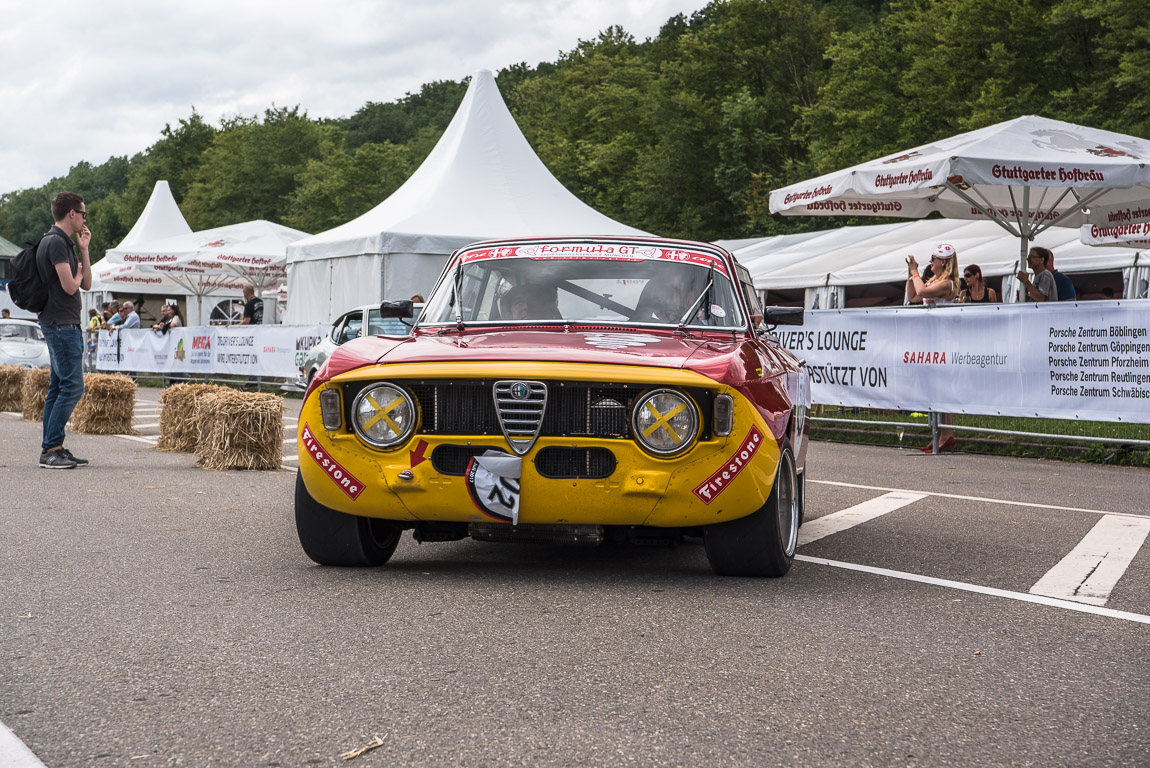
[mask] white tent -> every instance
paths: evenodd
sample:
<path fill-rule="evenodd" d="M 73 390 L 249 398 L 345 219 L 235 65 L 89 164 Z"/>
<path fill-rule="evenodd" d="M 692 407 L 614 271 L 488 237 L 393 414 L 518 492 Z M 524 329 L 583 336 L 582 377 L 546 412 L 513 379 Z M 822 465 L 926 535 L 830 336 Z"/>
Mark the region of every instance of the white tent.
<path fill-rule="evenodd" d="M 388 299 L 402 299 L 430 289 L 451 252 L 473 241 L 492 238 L 543 235 L 641 235 L 645 233 L 612 220 L 581 202 L 555 179 L 531 149 L 505 105 L 490 71 L 476 71 L 457 113 L 432 152 L 402 187 L 373 209 L 346 224 L 295 243 L 288 248 L 288 323 L 326 322 L 351 307 Z"/>
<path fill-rule="evenodd" d="M 113 292 L 136 295 L 160 295 L 166 299 L 190 295 L 188 289 L 156 274 L 141 274 L 140 269 L 128 269 L 117 257 L 123 250 L 145 242 L 176 236 L 190 234 L 192 230 L 179 210 L 166 180 L 158 180 L 144 209 L 130 231 L 118 245 L 106 253 L 105 258 L 93 265 L 93 280 L 90 292 L 85 294 L 85 312 L 91 306 L 98 308 L 101 296 Z"/>
<path fill-rule="evenodd" d="M 192 230 L 185 220 L 176 203 L 166 180 L 158 180 L 155 184 L 153 191 L 145 208 L 125 238 L 109 254 L 115 251 L 133 247 L 141 243 L 174 236 L 190 234 Z"/>
<path fill-rule="evenodd" d="M 1025 116 L 877 159 L 770 192 L 771 212 L 795 215 L 881 216 L 922 219 L 935 212 L 951 219 L 991 220 L 1016 237 L 1015 250 L 1025 256 L 1029 243 L 1053 226 L 1076 227 L 1084 223 L 1107 224 L 1107 210 L 1138 210 L 1150 206 L 1150 140 L 1033 116 Z"/>
<path fill-rule="evenodd" d="M 947 242 L 956 248 L 960 265 L 979 264 L 985 277 L 1004 277 L 1004 299 L 1013 299 L 1013 276 L 1017 270 L 1017 238 L 990 221 L 932 219 L 905 223 L 845 227 L 817 232 L 767 238 L 735 250 L 734 254 L 750 271 L 757 289 L 770 291 L 806 289 L 808 307 L 819 290 L 830 297 L 843 291 L 825 290 L 906 280 L 906 255 L 916 255 L 921 263 L 937 243 Z M 1147 255 L 1128 248 L 1087 246 L 1080 241 L 1078 229 L 1054 228 L 1039 235 L 1034 242 L 1054 252 L 1056 268 L 1067 274 L 1130 270 L 1148 261 Z M 841 299 L 830 306 L 842 306 Z M 829 307 L 825 300 L 819 306 Z"/>
<path fill-rule="evenodd" d="M 267 221 L 257 220 L 154 240 L 141 241 L 131 247 L 112 249 L 96 273 L 105 284 L 126 283 L 154 286 L 150 293 L 168 292 L 173 285 L 198 298 L 196 316 L 188 318 L 191 323 L 206 324 L 208 318 L 202 316 L 202 300 L 204 296 L 228 291 L 233 296 L 246 281 L 252 283 L 258 293 L 282 285 L 286 277 L 286 249 L 289 244 L 308 237 L 307 233 Z"/>

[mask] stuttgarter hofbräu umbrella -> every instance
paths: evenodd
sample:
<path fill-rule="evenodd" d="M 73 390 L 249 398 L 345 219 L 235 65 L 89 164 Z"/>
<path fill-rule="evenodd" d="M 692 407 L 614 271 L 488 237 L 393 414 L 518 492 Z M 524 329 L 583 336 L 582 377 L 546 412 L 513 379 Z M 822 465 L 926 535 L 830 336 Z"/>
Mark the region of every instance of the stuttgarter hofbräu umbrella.
<path fill-rule="evenodd" d="M 1130 220 L 1140 214 L 1150 219 L 1150 141 L 1139 138 L 1034 116 L 1025 116 L 900 152 L 772 191 L 769 202 L 771 212 L 792 215 L 924 218 L 935 213 L 949 219 L 990 219 L 1020 239 L 1023 265 L 1032 238 L 1051 226 L 1107 225 Z"/>

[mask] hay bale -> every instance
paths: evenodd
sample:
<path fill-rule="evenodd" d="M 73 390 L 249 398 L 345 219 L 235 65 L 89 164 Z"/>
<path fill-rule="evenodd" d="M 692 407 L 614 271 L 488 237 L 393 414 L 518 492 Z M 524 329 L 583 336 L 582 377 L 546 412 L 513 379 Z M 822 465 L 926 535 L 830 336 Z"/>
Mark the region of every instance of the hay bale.
<path fill-rule="evenodd" d="M 207 394 L 198 401 L 196 410 L 198 429 L 196 448 L 197 464 L 202 467 L 215 470 L 238 469 L 255 469 L 272 470 L 281 468 L 284 431 L 283 418 L 285 407 L 281 397 L 271 394 L 229 391 Z"/>
<path fill-rule="evenodd" d="M 198 431 L 197 422 L 197 412 L 198 402 L 208 394 L 232 391 L 225 386 L 190 383 L 181 383 L 168 386 L 161 394 L 160 435 L 156 446 L 157 450 L 192 453 L 196 448 Z"/>
<path fill-rule="evenodd" d="M 71 417 L 71 425 L 74 432 L 88 434 L 136 434 L 132 426 L 137 385 L 131 378 L 120 374 L 84 374 L 84 392 Z"/>
<path fill-rule="evenodd" d="M 22 366 L 10 365 L 0 365 L 0 411 L 13 412 L 20 412 L 23 408 L 23 388 L 27 369 Z"/>
<path fill-rule="evenodd" d="M 42 421 L 45 401 L 49 387 L 51 373 L 49 368 L 41 368 L 37 369 L 28 369 L 24 377 L 22 402 L 23 410 L 23 419 L 30 421 Z"/>

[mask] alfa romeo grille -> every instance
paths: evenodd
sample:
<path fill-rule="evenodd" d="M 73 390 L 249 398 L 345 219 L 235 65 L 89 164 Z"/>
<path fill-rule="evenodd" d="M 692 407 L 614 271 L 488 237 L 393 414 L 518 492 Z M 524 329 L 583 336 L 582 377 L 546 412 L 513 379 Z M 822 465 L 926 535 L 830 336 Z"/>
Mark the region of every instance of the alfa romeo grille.
<path fill-rule="evenodd" d="M 500 424 L 509 445 L 519 455 L 525 455 L 537 439 L 546 409 L 548 389 L 546 383 L 535 381 L 499 381 L 494 383 L 493 392 L 495 405 Z"/>

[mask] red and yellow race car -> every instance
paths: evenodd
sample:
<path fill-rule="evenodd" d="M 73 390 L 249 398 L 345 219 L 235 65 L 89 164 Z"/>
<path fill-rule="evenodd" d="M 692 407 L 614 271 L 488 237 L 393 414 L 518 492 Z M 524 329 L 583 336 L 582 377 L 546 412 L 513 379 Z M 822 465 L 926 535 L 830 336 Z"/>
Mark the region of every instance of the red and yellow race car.
<path fill-rule="evenodd" d="M 419 540 L 551 541 L 592 544 L 607 540 L 672 543 L 684 536 L 702 536 L 710 565 L 719 574 L 781 577 L 792 564 L 803 513 L 809 382 L 803 364 L 772 341 L 771 325 L 802 323 L 802 308 L 760 308 L 748 272 L 724 249 L 703 243 L 645 238 L 550 238 L 476 243 L 453 254 L 410 335 L 361 337 L 338 348 L 314 377 L 300 412 L 295 513 L 300 542 L 309 558 L 324 565 L 373 566 L 387 562 L 406 528 Z M 410 301 L 383 304 L 386 316 L 411 317 Z"/>

